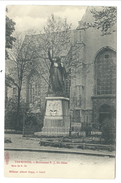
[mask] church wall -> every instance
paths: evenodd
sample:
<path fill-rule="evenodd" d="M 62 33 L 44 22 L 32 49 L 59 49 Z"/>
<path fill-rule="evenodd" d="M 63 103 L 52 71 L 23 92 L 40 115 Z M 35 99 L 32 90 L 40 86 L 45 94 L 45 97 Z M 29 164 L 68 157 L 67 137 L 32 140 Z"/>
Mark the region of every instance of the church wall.
<path fill-rule="evenodd" d="M 95 79 L 95 73 L 94 66 L 95 58 L 98 52 L 99 51 L 103 48 L 108 46 L 108 47 L 114 49 L 112 50 L 116 50 L 116 33 L 112 33 L 111 35 L 107 35 L 103 36 L 101 35 L 101 31 L 93 28 L 90 28 L 85 31 L 83 29 L 80 34 L 80 30 L 79 29 L 79 34 L 77 34 L 77 37 L 80 36 L 79 40 L 81 43 L 83 42 L 85 46 L 84 47 L 82 52 L 82 50 L 78 50 L 79 58 L 80 59 L 82 64 L 80 66 L 77 70 L 73 68 L 72 70 L 73 72 L 71 80 L 71 94 L 70 98 L 71 102 L 71 108 L 74 109 L 80 110 L 81 122 L 87 122 L 85 123 L 92 122 L 93 120 L 93 109 L 92 96 L 93 96 L 96 94 L 94 93 L 95 89 L 95 82 L 94 77 Z M 81 103 L 79 107 L 76 102 L 78 99 L 78 95 L 82 96 L 80 97 Z M 76 91 L 77 86 L 82 86 L 80 91 L 80 94 L 79 95 L 77 89 Z M 78 39 L 75 40 L 78 42 Z"/>
<path fill-rule="evenodd" d="M 104 47 L 108 47 L 107 46 L 115 50 L 116 50 L 116 35 L 117 34 L 113 33 L 110 35 L 101 36 L 101 32 L 99 30 L 91 28 L 90 28 L 85 31 L 84 42 L 86 46 L 85 47 L 85 63 L 89 64 L 88 66 L 87 64 L 86 75 L 86 105 L 86 109 L 92 109 L 92 103 L 91 96 L 95 95 L 94 94 L 94 72 L 95 74 L 94 68 L 94 64 L 96 55 L 98 51 Z"/>
<path fill-rule="evenodd" d="M 71 86 L 70 93 L 70 103 L 71 101 L 70 105 L 71 109 L 76 108 L 80 108 L 84 107 L 84 102 L 83 98 L 85 98 L 81 95 L 83 95 L 84 84 L 83 71 L 83 63 L 84 57 L 83 59 L 84 46 L 82 46 L 81 43 L 79 47 L 76 51 L 76 44 L 73 48 L 72 53 L 73 57 L 72 55 L 72 62 L 76 62 L 77 64 L 77 66 L 73 66 L 71 69 L 71 84 L 70 88 Z M 76 56 L 76 57 L 74 56 L 75 54 Z"/>

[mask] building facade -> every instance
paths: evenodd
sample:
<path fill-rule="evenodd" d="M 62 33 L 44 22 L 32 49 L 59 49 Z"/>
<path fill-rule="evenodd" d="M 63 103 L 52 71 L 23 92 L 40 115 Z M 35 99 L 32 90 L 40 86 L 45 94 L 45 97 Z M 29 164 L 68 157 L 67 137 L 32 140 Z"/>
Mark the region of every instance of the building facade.
<path fill-rule="evenodd" d="M 105 35 L 101 35 L 100 30 L 91 27 L 85 30 L 81 26 L 82 22 L 92 21 L 93 19 L 89 9 L 88 9 L 81 21 L 79 27 L 75 30 L 77 37 L 77 41 L 76 45 L 83 44 L 83 47 L 80 46 L 82 50 L 78 50 L 77 53 L 80 56 L 76 59 L 81 60 L 79 67 L 75 68 L 74 75 L 71 80 L 71 87 L 70 91 L 71 105 L 70 105 L 73 112 L 73 121 L 78 122 L 89 124 L 88 123 L 94 124 L 94 126 L 100 126 L 103 121 L 107 118 L 115 122 L 116 118 L 116 45 L 116 34 L 115 32 L 111 34 Z M 75 46 L 71 51 L 74 52 Z"/>
<path fill-rule="evenodd" d="M 67 92 L 70 99 L 70 108 L 71 120 L 73 129 L 77 129 L 81 128 L 85 124 L 91 124 L 95 126 L 99 126 L 107 118 L 111 119 L 116 120 L 115 114 L 116 112 L 116 32 L 106 35 L 101 36 L 101 31 L 97 29 L 92 27 L 86 29 L 82 26 L 82 22 L 93 21 L 92 15 L 90 12 L 90 8 L 88 8 L 79 25 L 76 30 L 72 31 L 72 43 L 61 57 L 68 73 Z M 48 79 L 49 75 L 48 70 L 44 70 L 41 68 L 46 68 L 47 59 L 44 63 L 40 55 L 42 55 L 41 51 L 39 51 L 38 59 L 32 60 L 30 69 L 23 83 L 22 94 L 23 99 L 34 114 L 35 113 L 44 112 L 45 106 L 45 97 L 47 96 L 48 88 Z M 33 42 L 37 42 L 40 35 L 31 37 Z M 68 67 L 66 63 L 68 60 L 72 63 L 76 63 L 72 67 Z M 24 43 L 28 38 L 26 36 Z M 15 87 L 12 91 L 15 92 Z"/>

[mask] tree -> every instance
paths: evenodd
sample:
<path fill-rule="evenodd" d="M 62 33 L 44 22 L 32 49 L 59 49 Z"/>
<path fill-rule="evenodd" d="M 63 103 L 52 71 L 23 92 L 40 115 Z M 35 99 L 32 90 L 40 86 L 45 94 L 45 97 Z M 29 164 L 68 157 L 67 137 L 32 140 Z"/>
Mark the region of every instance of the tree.
<path fill-rule="evenodd" d="M 33 54 L 34 56 L 35 49 L 32 49 L 30 45 L 32 45 L 29 43 L 32 43 L 32 37 L 29 37 L 28 41 L 26 43 L 26 40 L 23 41 L 23 35 L 21 34 L 17 34 L 16 32 L 16 41 L 13 45 L 12 49 L 8 51 L 9 57 L 9 64 L 13 65 L 12 66 L 10 70 L 9 78 L 11 82 L 11 84 L 17 88 L 17 118 L 16 129 L 19 129 L 19 125 L 20 121 L 18 120 L 20 119 L 19 116 L 20 111 L 21 93 L 23 82 L 27 73 L 30 69 L 31 65 L 31 61 L 33 58 Z M 32 52 L 31 53 L 31 54 L 28 53 Z"/>
<path fill-rule="evenodd" d="M 39 73 L 43 78 L 47 84 L 49 83 L 48 78 L 44 76 L 49 74 L 50 62 L 50 58 L 49 54 L 51 55 L 51 59 L 55 59 L 55 57 L 61 57 L 65 51 L 66 50 L 69 48 L 70 48 L 71 30 L 71 24 L 68 24 L 66 19 L 61 19 L 60 17 L 56 17 L 53 15 L 52 15 L 48 18 L 46 26 L 44 27 L 42 32 L 38 35 L 30 35 L 32 34 L 26 35 L 24 42 L 25 44 L 22 45 L 23 48 L 27 50 L 26 43 L 29 47 L 28 48 L 28 52 L 26 56 L 27 56 L 29 60 L 34 59 L 34 65 L 37 65 L 37 70 L 38 68 Z M 21 53 L 24 55 L 25 54 L 21 49 Z M 39 59 L 39 62 L 37 62 L 37 59 Z M 42 60 L 40 63 L 40 59 Z M 31 44 L 28 43 L 32 42 L 31 43 Z"/>
<path fill-rule="evenodd" d="M 13 33 L 15 29 L 15 22 L 6 15 L 6 36 L 5 51 L 5 56 L 6 60 L 9 59 L 8 50 L 11 49 L 12 49 L 13 44 L 15 41 L 16 40 L 15 37 L 12 36 Z M 6 73 L 5 82 L 5 102 L 7 105 L 7 87 L 11 87 L 13 83 L 13 78 L 12 78 L 8 75 Z M 6 12 L 8 12 L 8 9 L 6 9 Z"/>
<path fill-rule="evenodd" d="M 38 58 L 43 60 L 43 64 L 42 62 L 38 63 L 38 69 L 40 74 L 46 82 L 48 85 L 49 83 L 49 74 L 51 59 L 53 60 L 57 57 L 62 57 L 64 54 L 65 50 L 68 52 L 67 50 L 70 48 L 71 32 L 71 24 L 68 24 L 67 20 L 59 17 L 54 17 L 56 16 L 52 15 L 48 18 L 47 23 L 43 30 L 43 33 L 39 35 L 38 39 L 36 39 L 36 44 L 37 50 L 36 48 L 35 58 L 39 57 Z M 35 39 L 34 36 L 33 39 Z"/>
<path fill-rule="evenodd" d="M 7 16 L 6 17 L 6 58 L 8 58 L 8 54 L 7 49 L 12 49 L 13 44 L 15 41 L 16 40 L 15 37 L 12 36 L 13 31 L 14 33 L 15 27 L 15 22 Z"/>
<path fill-rule="evenodd" d="M 52 16 L 48 18 L 47 24 L 44 28 L 44 33 L 43 42 L 44 40 L 43 51 L 47 54 L 49 49 L 50 51 L 51 49 L 51 57 L 53 58 L 59 56 L 61 56 L 63 50 L 67 49 L 67 48 L 70 43 L 71 29 L 71 24 L 68 24 L 66 19 L 62 19 L 59 17 L 55 17 L 54 15 L 50 15 Z M 49 59 L 49 56 L 48 57 Z"/>
<path fill-rule="evenodd" d="M 64 20 L 53 15 L 48 19 L 46 27 L 44 27 L 43 34 L 37 35 L 32 35 L 30 32 L 23 40 L 23 36 L 19 34 L 16 34 L 16 41 L 13 45 L 13 46 L 12 50 L 9 50 L 9 54 L 10 62 L 13 63 L 13 67 L 11 68 L 10 75 L 8 75 L 12 78 L 11 80 L 14 86 L 16 86 L 18 91 L 17 96 L 17 120 L 16 129 L 20 128 L 19 127 L 19 115 L 20 109 L 21 93 L 24 79 L 25 79 L 33 68 L 37 69 L 37 70 L 46 83 L 49 84 L 49 68 L 50 64 L 49 59 L 48 50 L 50 50 L 51 57 L 53 58 L 57 56 L 61 56 L 63 49 L 67 49 L 67 45 L 70 44 L 70 33 L 71 24 L 70 26 L 64 18 Z"/>
<path fill-rule="evenodd" d="M 44 28 L 44 35 L 45 35 L 43 40 L 44 42 L 43 50 L 47 56 L 50 61 L 49 64 L 50 66 L 50 62 L 58 57 L 61 57 L 61 61 L 62 63 L 62 58 L 64 62 L 65 61 L 62 57 L 64 56 L 66 50 L 66 55 L 69 50 L 71 43 L 71 24 L 68 24 L 67 20 L 59 17 L 54 17 L 56 16 L 52 15 L 48 18 L 47 24 Z M 62 94 L 68 96 L 66 88 L 67 82 L 65 80 L 67 79 L 67 75 L 65 75 L 64 82 L 63 90 Z M 60 89 L 58 92 L 62 93 L 61 92 Z M 51 87 L 52 86 L 48 87 L 51 88 Z M 49 66 L 48 68 L 50 68 Z M 50 82 L 51 84 L 51 81 Z"/>
<path fill-rule="evenodd" d="M 117 20 L 117 8 L 115 7 L 102 7 L 100 8 L 102 9 L 98 10 L 95 8 L 94 8 L 91 10 L 90 11 L 92 15 L 94 18 L 94 22 L 85 22 L 83 23 L 84 29 L 86 29 L 90 27 L 93 27 L 98 29 L 101 30 L 103 36 L 104 35 L 110 34 L 116 31 L 116 25 L 115 27 Z"/>
<path fill-rule="evenodd" d="M 117 11 L 116 7 L 107 7 L 105 8 L 101 11 L 96 11 L 96 9 L 94 9 L 90 12 L 92 13 L 94 18 L 95 18 L 95 21 L 93 26 L 97 27 L 96 28 L 101 30 L 104 35 L 107 34 L 109 34 L 116 31 L 114 25 L 116 24 L 117 18 Z"/>

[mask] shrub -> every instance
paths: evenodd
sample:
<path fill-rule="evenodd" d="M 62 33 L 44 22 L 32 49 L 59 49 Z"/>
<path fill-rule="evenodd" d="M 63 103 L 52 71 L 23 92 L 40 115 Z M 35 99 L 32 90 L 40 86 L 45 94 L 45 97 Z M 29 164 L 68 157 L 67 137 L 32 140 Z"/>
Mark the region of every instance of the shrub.
<path fill-rule="evenodd" d="M 40 131 L 43 125 L 43 118 L 41 114 L 39 113 L 37 113 L 27 112 L 25 118 L 25 125 L 24 123 L 25 126 L 23 127 L 28 128 L 32 130 L 34 131 L 32 132 L 39 131 Z"/>
<path fill-rule="evenodd" d="M 19 112 L 19 116 L 17 114 L 17 100 L 16 98 L 12 99 L 13 98 L 9 99 L 6 105 L 5 114 L 5 129 L 14 129 L 15 131 L 16 127 L 16 124 L 19 117 L 19 124 L 19 125 L 17 129 L 18 131 L 22 131 L 23 127 L 23 118 L 26 112 L 27 108 L 26 109 L 26 104 L 22 101 L 20 105 L 21 105 L 20 111 Z"/>

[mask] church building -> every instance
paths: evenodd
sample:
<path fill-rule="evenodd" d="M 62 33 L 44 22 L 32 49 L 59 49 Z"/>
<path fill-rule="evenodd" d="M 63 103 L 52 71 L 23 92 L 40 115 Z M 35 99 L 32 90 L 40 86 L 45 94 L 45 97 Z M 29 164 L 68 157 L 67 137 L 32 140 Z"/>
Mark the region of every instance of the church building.
<path fill-rule="evenodd" d="M 67 95 L 70 99 L 70 106 L 71 124 L 72 130 L 79 130 L 85 126 L 91 124 L 94 128 L 99 127 L 104 120 L 108 119 L 116 121 L 116 57 L 116 32 L 110 33 L 112 34 L 102 35 L 102 32 L 98 29 L 91 27 L 85 29 L 82 22 L 90 22 L 94 19 L 90 11 L 90 8 L 88 8 L 84 15 L 77 28 L 72 31 L 72 42 L 70 46 L 60 55 L 64 65 L 67 71 L 68 76 L 67 87 Z M 45 97 L 47 96 L 48 88 L 48 81 L 49 73 L 47 69 L 47 60 L 42 61 L 42 54 L 43 53 L 39 52 L 38 58 L 32 60 L 30 64 L 32 66 L 28 69 L 26 78 L 23 82 L 22 94 L 22 98 L 27 104 L 33 113 L 44 113 L 45 107 Z M 41 37 L 43 35 L 36 35 L 32 36 L 25 36 L 24 45 L 29 39 L 30 43 L 37 44 L 37 42 Z M 68 69 L 68 64 L 66 64 L 69 59 L 73 63 L 77 63 L 72 67 Z M 31 57 L 31 44 L 30 44 L 30 53 L 28 59 Z M 16 88 L 13 88 L 13 92 L 15 93 Z M 8 91 L 8 99 L 10 95 Z M 41 68 L 45 68 L 44 70 Z"/>

